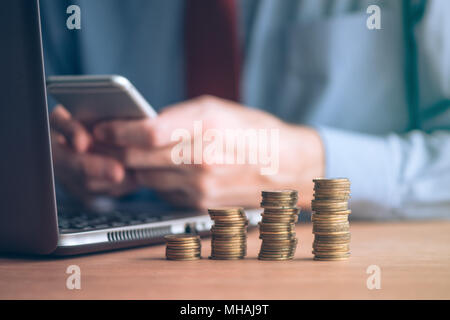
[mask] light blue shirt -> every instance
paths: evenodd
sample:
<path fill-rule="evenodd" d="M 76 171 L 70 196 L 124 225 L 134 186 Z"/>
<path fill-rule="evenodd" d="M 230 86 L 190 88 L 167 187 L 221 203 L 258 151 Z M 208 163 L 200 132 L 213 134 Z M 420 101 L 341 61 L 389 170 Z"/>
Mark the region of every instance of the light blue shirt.
<path fill-rule="evenodd" d="M 268 111 L 286 121 L 316 127 L 321 134 L 326 152 L 326 176 L 331 177 L 348 177 L 352 183 L 351 205 L 354 217 L 377 219 L 450 217 L 450 23 L 444 12 L 450 12 L 450 2 L 445 0 L 429 0 L 421 11 L 420 1 L 413 1 L 412 10 L 421 13 L 411 28 L 406 28 L 402 1 L 302 0 L 241 0 L 239 4 L 241 39 L 244 55 L 242 85 L 242 102 L 246 105 Z M 41 9 L 47 74 L 120 74 L 128 77 L 156 109 L 184 100 L 183 0 L 98 0 L 70 1 L 81 8 L 82 30 L 69 30 L 65 27 L 67 2 L 54 0 L 41 0 Z M 381 30 L 368 30 L 366 7 L 377 3 L 381 8 Z M 407 33 L 413 35 L 415 51 L 407 50 Z"/>

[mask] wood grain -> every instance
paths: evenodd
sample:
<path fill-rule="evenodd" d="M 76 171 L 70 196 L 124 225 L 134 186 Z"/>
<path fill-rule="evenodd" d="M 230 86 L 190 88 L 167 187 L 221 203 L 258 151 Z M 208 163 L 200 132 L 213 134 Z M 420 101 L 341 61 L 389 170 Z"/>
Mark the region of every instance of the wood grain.
<path fill-rule="evenodd" d="M 352 255 L 349 261 L 339 262 L 313 261 L 311 251 L 312 236 L 310 224 L 304 224 L 298 227 L 299 244 L 295 260 L 287 262 L 269 262 L 256 260 L 260 242 L 257 229 L 249 231 L 248 258 L 241 261 L 219 261 L 206 259 L 210 251 L 209 238 L 202 241 L 202 260 L 181 262 L 164 260 L 164 245 L 63 259 L 42 259 L 18 257 L 0 257 L 0 299 L 7 299 L 350 299 L 450 299 L 450 222 L 414 222 L 416 223 L 355 223 L 351 225 L 352 239 L 351 243 Z M 66 285 L 66 267 L 73 264 L 81 267 L 81 290 L 67 290 Z M 366 284 L 366 268 L 373 263 L 381 268 L 381 290 L 368 290 Z"/>

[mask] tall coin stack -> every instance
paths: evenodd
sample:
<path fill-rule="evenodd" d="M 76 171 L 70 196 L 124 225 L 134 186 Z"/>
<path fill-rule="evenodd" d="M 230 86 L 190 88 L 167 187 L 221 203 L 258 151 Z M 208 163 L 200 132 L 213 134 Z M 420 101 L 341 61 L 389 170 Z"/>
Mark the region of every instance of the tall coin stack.
<path fill-rule="evenodd" d="M 260 230 L 260 239 L 262 239 L 261 249 L 259 254 L 258 259 L 263 260 L 290 260 L 294 257 L 298 241 L 296 237 L 295 227 L 300 209 L 297 207 L 298 197 L 297 191 L 293 190 L 274 190 L 272 191 L 262 191 L 262 198 L 261 207 L 265 209 L 262 215 L 262 219 L 259 224 Z"/>
<path fill-rule="evenodd" d="M 223 208 L 211 208 L 207 210 L 214 224 L 211 228 L 212 237 L 211 242 L 211 259 L 222 260 L 227 260 L 242 259 L 246 256 L 247 250 L 247 232 L 248 220 L 242 207 L 225 207 Z"/>
<path fill-rule="evenodd" d="M 166 245 L 166 258 L 169 260 L 196 260 L 201 258 L 201 247 L 200 238 L 198 235 L 190 234 L 176 234 L 172 235 L 165 235 Z"/>
<path fill-rule="evenodd" d="M 312 213 L 313 232 L 315 236 L 313 244 L 313 252 L 315 260 L 347 260 L 350 256 L 350 250 L 349 246 L 351 237 L 349 227 L 348 215 L 352 212 L 348 208 L 348 201 L 350 197 L 350 180 L 343 178 L 338 179 L 314 179 L 314 200 L 312 200 Z"/>

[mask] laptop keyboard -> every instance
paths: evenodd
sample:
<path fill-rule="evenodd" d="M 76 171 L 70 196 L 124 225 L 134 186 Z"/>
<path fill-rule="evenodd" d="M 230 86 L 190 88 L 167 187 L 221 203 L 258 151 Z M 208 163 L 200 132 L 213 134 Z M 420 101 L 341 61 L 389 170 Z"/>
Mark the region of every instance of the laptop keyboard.
<path fill-rule="evenodd" d="M 101 229 L 136 225 L 172 219 L 175 217 L 167 215 L 159 216 L 150 215 L 147 213 L 133 213 L 116 211 L 104 213 L 100 213 L 76 210 L 68 210 L 64 208 L 58 208 L 58 221 L 60 233 L 68 233 L 97 230 Z"/>

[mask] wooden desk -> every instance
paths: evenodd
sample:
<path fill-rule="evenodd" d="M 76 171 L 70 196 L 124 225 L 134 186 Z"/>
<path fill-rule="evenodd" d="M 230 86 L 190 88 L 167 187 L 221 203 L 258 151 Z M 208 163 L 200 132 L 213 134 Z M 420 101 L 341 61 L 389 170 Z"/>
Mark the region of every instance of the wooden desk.
<path fill-rule="evenodd" d="M 206 259 L 188 262 L 168 261 L 164 259 L 164 246 L 158 246 L 56 260 L 46 259 L 0 258 L 0 298 L 5 299 L 29 298 L 34 299 L 90 299 L 94 298 L 145 299 L 343 299 L 351 298 L 362 299 L 390 299 L 394 298 L 409 299 L 450 299 L 450 222 L 427 222 L 423 223 L 355 223 L 351 224 L 352 238 L 352 258 L 347 262 L 325 262 L 312 260 L 311 247 L 312 237 L 310 224 L 297 227 L 300 242 L 294 262 L 269 262 L 256 260 L 259 247 L 258 230 L 253 230 L 249 233 L 248 258 L 241 261 L 218 261 Z M 66 267 L 73 264 L 81 266 L 81 290 L 66 290 Z M 368 290 L 366 284 L 366 268 L 373 263 L 381 268 L 381 290 Z M 207 257 L 210 250 L 209 239 L 204 239 L 202 257 Z"/>

